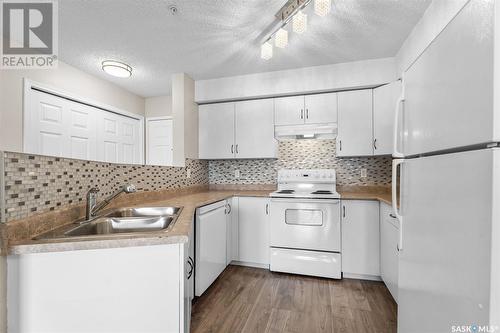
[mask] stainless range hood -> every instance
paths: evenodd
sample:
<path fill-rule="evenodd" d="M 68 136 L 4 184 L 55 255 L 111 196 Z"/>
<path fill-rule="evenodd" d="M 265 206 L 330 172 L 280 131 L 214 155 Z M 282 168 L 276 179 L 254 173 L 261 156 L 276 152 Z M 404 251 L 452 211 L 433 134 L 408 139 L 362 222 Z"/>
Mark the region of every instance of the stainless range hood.
<path fill-rule="evenodd" d="M 275 126 L 275 137 L 277 140 L 294 139 L 308 139 L 312 138 L 323 139 L 335 139 L 337 135 L 337 123 L 325 123 L 321 124 L 312 124 L 290 125 L 285 125 Z"/>

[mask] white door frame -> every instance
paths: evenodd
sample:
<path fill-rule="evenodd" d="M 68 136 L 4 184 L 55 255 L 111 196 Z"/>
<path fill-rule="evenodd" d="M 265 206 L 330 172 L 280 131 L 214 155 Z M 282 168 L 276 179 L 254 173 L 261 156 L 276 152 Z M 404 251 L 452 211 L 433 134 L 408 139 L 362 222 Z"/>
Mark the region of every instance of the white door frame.
<path fill-rule="evenodd" d="M 172 120 L 173 122 L 173 116 L 156 116 L 154 117 L 147 117 L 146 116 L 145 121 L 145 148 L 144 147 L 146 159 L 145 157 L 145 164 L 149 164 L 150 159 L 149 154 L 149 148 L 148 150 L 149 144 L 149 134 L 148 136 L 149 130 L 149 121 L 168 120 Z"/>
<path fill-rule="evenodd" d="M 144 163 L 145 159 L 144 148 L 145 150 L 144 143 L 145 129 L 144 125 L 145 121 L 145 117 L 134 113 L 117 108 L 113 106 L 98 102 L 88 98 L 76 95 L 44 83 L 37 82 L 25 77 L 23 80 L 23 152 L 26 153 L 27 149 L 26 144 L 29 131 L 26 130 L 29 126 L 31 122 L 29 118 L 30 113 L 29 108 L 32 93 L 33 89 L 54 95 L 97 108 L 109 112 L 117 114 L 138 120 L 141 131 L 139 134 L 140 139 L 139 146 L 143 148 L 140 153 L 140 160 Z"/>

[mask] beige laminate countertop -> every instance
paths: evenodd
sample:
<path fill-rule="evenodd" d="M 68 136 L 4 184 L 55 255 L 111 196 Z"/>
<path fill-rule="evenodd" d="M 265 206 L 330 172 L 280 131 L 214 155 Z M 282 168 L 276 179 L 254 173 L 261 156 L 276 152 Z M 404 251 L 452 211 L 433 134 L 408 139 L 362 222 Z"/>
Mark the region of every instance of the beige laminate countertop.
<path fill-rule="evenodd" d="M 146 200 L 138 204 L 134 204 L 129 206 L 170 206 L 183 207 L 176 222 L 170 227 L 165 230 L 145 233 L 123 234 L 62 238 L 58 238 L 39 240 L 28 240 L 16 241 L 9 245 L 8 253 L 13 255 L 49 252 L 58 252 L 84 250 L 126 247 L 181 243 L 188 242 L 196 208 L 235 196 L 268 197 L 271 190 L 206 190 L 189 194 L 184 194 L 162 200 Z M 383 191 L 344 190 L 339 189 L 342 199 L 371 200 L 377 200 L 390 204 L 392 195 Z M 75 226 L 73 222 L 53 231 L 59 234 Z"/>

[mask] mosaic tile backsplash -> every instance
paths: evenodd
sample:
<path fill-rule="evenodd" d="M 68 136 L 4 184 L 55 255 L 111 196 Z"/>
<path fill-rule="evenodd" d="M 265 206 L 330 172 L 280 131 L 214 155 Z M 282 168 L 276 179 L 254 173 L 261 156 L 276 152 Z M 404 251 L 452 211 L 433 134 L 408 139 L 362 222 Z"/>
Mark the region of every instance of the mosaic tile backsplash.
<path fill-rule="evenodd" d="M 276 184 L 277 170 L 282 169 L 323 169 L 332 168 L 337 170 L 337 184 L 341 186 L 349 185 L 382 186 L 387 186 L 391 184 L 391 157 L 336 158 L 335 140 L 288 140 L 279 142 L 278 159 L 232 160 L 210 160 L 209 165 L 209 178 L 210 184 Z M 361 169 L 367 169 L 367 177 L 361 178 Z M 235 170 L 240 170 L 240 177 L 235 179 Z"/>
<path fill-rule="evenodd" d="M 191 186 L 208 184 L 208 162 L 199 160 L 186 160 L 186 167 L 175 167 L 132 165 L 125 165 L 52 157 L 6 152 L 4 154 L 5 222 L 22 218 L 35 213 L 54 210 L 64 206 L 84 203 L 87 190 L 94 186 L 100 189 L 99 196 L 107 196 L 128 182 L 134 184 L 139 191 L 150 191 L 181 188 Z M 191 178 L 187 178 L 187 168 L 191 168 Z"/>

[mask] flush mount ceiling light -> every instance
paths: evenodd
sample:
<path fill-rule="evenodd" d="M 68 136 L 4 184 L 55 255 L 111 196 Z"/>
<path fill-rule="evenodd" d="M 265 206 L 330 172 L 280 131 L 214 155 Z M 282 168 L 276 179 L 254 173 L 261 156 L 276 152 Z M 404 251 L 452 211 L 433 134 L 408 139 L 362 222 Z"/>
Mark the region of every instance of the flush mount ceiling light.
<path fill-rule="evenodd" d="M 302 13 L 302 11 L 298 11 L 293 17 L 292 22 L 293 20 L 292 28 L 293 26 L 293 31 L 300 34 L 304 33 L 307 29 L 307 15 Z"/>
<path fill-rule="evenodd" d="M 111 75 L 116 77 L 125 78 L 130 77 L 132 74 L 132 67 L 124 63 L 116 61 L 110 60 L 106 60 L 102 62 L 102 70 Z"/>
<path fill-rule="evenodd" d="M 331 0 L 313 0 L 315 1 L 314 6 L 314 10 L 316 14 L 322 17 L 323 17 L 330 13 L 331 7 Z"/>
<path fill-rule="evenodd" d="M 275 35 L 275 43 L 276 47 L 283 48 L 285 48 L 288 44 L 288 31 L 282 28 L 278 30 Z"/>
<path fill-rule="evenodd" d="M 265 60 L 269 60 L 273 55 L 273 48 L 272 44 L 268 41 L 261 45 L 261 58 Z"/>
<path fill-rule="evenodd" d="M 288 32 L 285 28 L 288 23 L 292 20 L 292 30 L 296 33 L 301 34 L 307 31 L 307 15 L 302 11 L 313 1 L 314 1 L 314 12 L 318 15 L 324 17 L 331 11 L 331 0 L 293 0 L 288 0 L 286 4 L 280 9 L 276 15 L 276 19 L 270 26 L 266 28 L 264 34 L 266 37 L 262 39 L 261 52 L 261 58 L 267 60 L 273 56 L 272 46 L 270 42 L 273 37 L 276 47 L 281 48 L 285 48 L 288 44 Z"/>

